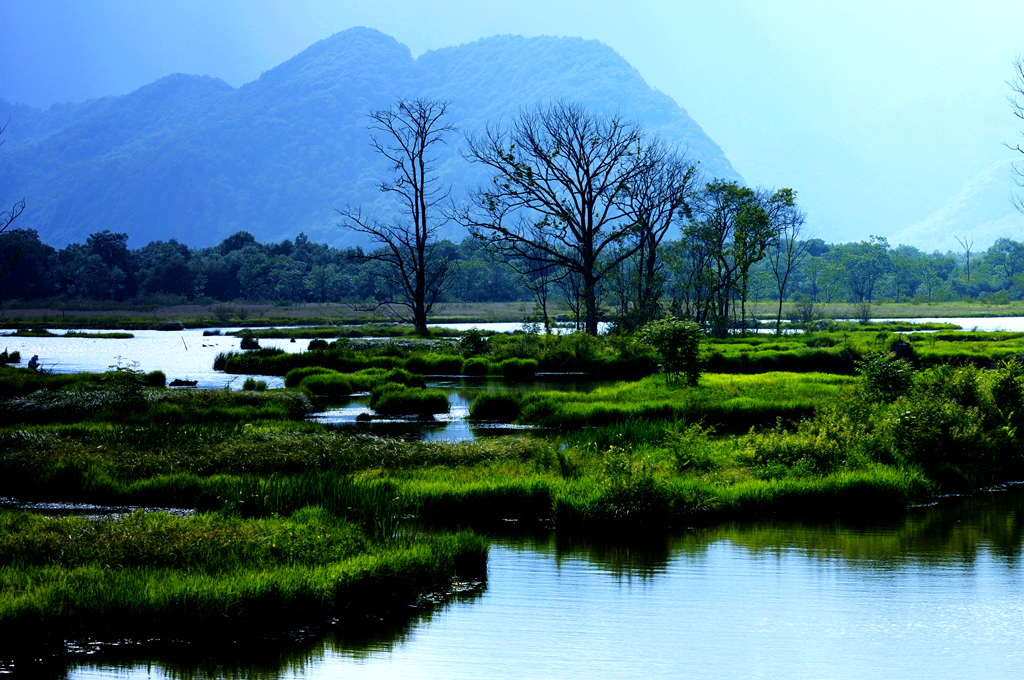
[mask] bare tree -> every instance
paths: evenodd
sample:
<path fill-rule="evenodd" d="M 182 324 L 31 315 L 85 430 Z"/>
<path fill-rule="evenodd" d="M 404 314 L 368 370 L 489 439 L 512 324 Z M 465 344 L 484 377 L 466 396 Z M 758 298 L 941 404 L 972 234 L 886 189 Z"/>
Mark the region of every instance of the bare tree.
<path fill-rule="evenodd" d="M 1007 98 L 1010 104 L 1013 114 L 1024 122 L 1024 58 L 1018 56 L 1013 63 L 1015 73 L 1011 80 L 1006 81 L 1012 92 Z M 1015 181 L 1020 187 L 1024 188 L 1024 171 L 1020 166 L 1014 165 L 1013 170 Z M 1014 195 L 1011 200 L 1018 211 L 1024 213 L 1024 200 L 1018 195 Z M 1023 154 L 1024 150 L 1020 143 L 1011 146 L 1007 143 L 1007 147 Z"/>
<path fill-rule="evenodd" d="M 0 212 L 0 234 L 4 233 L 10 226 L 23 212 L 26 206 L 24 198 L 14 203 L 10 210 Z M 0 261 L 0 277 L 4 276 L 8 271 L 21 252 L 24 246 L 4 261 Z M 0 134 L 1 136 L 9 124 L 9 120 L 0 127 Z M 0 317 L 4 314 L 2 307 L 4 301 L 0 298 Z M 0 139 L 0 147 L 5 142 Z"/>
<path fill-rule="evenodd" d="M 381 191 L 395 196 L 401 207 L 401 215 L 387 222 L 363 215 L 360 208 L 337 210 L 344 220 L 339 224 L 366 235 L 381 248 L 356 257 L 382 263 L 381 275 L 386 284 L 382 300 L 371 304 L 372 308 L 386 307 L 402 320 L 413 324 L 417 333 L 426 334 L 427 318 L 451 277 L 450 257 L 439 248 L 437 232 L 448 219 L 435 219 L 435 214 L 444 216 L 437 206 L 448 198 L 450 187 L 440 182 L 436 174 L 434 148 L 445 143 L 445 135 L 457 129 L 444 120 L 450 102 L 426 99 L 411 100 L 400 100 L 392 107 L 371 112 L 369 129 L 383 135 L 372 134 L 371 141 L 373 148 L 390 162 L 394 179 L 378 184 Z"/>
<path fill-rule="evenodd" d="M 969 237 L 965 237 L 962 239 L 959 237 L 955 237 L 956 241 L 961 245 L 965 253 L 966 259 L 966 277 L 968 284 L 970 281 L 970 259 L 974 241 Z"/>
<path fill-rule="evenodd" d="M 472 193 L 471 205 L 457 210 L 458 221 L 507 257 L 528 261 L 535 272 L 555 265 L 580 278 L 586 332 L 596 336 L 598 325 L 598 284 L 612 268 L 639 248 L 622 249 L 610 255 L 635 229 L 625 205 L 627 190 L 640 171 L 642 131 L 637 124 L 593 113 L 577 103 L 560 102 L 519 112 L 507 128 L 491 127 L 481 136 L 468 138 L 467 160 L 485 165 L 494 173 L 491 184 Z"/>
<path fill-rule="evenodd" d="M 11 209 L 0 213 L 0 234 L 7 230 L 14 221 L 21 215 L 25 208 L 25 201 L 24 198 L 14 203 Z M 4 274 L 20 253 L 16 253 L 5 262 L 0 262 L 0 277 Z M 1 136 L 9 124 L 9 119 L 4 125 L 0 126 L 0 134 Z M 0 147 L 5 142 L 0 139 Z"/>
<path fill-rule="evenodd" d="M 687 159 L 685 155 L 669 149 L 656 140 L 643 148 L 638 159 L 640 169 L 635 178 L 627 187 L 625 205 L 627 214 L 634 225 L 633 238 L 637 240 L 636 257 L 638 261 L 635 278 L 635 311 L 629 325 L 637 327 L 658 317 L 662 286 L 658 248 L 672 225 L 682 216 L 689 216 L 689 203 L 701 181 L 697 164 Z"/>
<path fill-rule="evenodd" d="M 769 248 L 767 257 L 775 281 L 778 294 L 778 305 L 776 323 L 776 334 L 781 336 L 781 320 L 783 303 L 790 276 L 808 254 L 810 244 L 808 239 L 801 239 L 805 218 L 805 214 L 794 205 L 779 205 L 773 221 L 777 230 L 777 238 Z"/>

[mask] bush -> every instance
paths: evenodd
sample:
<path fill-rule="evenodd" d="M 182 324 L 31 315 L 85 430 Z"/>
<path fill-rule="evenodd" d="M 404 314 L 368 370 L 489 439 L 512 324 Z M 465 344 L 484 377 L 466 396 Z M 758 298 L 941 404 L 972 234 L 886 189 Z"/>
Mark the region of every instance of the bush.
<path fill-rule="evenodd" d="M 676 469 L 681 472 L 695 471 L 700 472 L 707 472 L 713 469 L 721 467 L 720 463 L 712 454 L 712 450 L 709 443 L 709 437 L 715 433 L 714 427 L 703 428 L 700 423 L 694 423 L 681 430 L 669 429 L 664 432 L 664 445 L 672 454 L 675 461 Z"/>
<path fill-rule="evenodd" d="M 329 349 L 329 343 L 325 340 L 321 338 L 315 338 L 310 341 L 308 347 L 308 351 L 321 351 Z"/>
<path fill-rule="evenodd" d="M 700 369 L 699 363 L 700 343 L 704 333 L 699 325 L 670 317 L 645 324 L 637 333 L 637 339 L 641 342 L 656 348 L 661 360 L 661 369 L 669 380 L 680 374 L 684 375 L 689 385 L 695 386 L 699 383 Z"/>
<path fill-rule="evenodd" d="M 143 379 L 144 385 L 150 387 L 166 387 L 166 375 L 161 371 L 157 370 L 146 374 Z"/>
<path fill-rule="evenodd" d="M 261 349 L 257 338 L 250 336 L 246 335 L 242 336 L 240 344 L 240 349 L 245 350 L 256 350 Z"/>
<path fill-rule="evenodd" d="M 488 351 L 488 338 L 484 336 L 482 331 L 474 329 L 470 329 L 463 335 L 458 344 L 459 350 L 464 357 L 475 357 Z"/>
<path fill-rule="evenodd" d="M 857 368 L 861 376 L 865 393 L 869 399 L 887 402 L 892 402 L 907 392 L 913 384 L 914 374 L 913 366 L 905 360 L 892 358 L 889 354 L 882 353 L 861 361 Z"/>
<path fill-rule="evenodd" d="M 181 322 L 171 321 L 160 323 L 156 328 L 156 330 L 163 331 L 180 331 L 185 329 L 185 326 Z"/>

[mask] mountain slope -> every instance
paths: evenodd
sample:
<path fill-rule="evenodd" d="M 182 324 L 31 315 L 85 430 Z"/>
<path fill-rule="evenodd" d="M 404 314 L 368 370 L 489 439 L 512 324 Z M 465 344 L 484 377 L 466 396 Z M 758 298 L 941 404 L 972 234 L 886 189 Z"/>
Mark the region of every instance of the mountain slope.
<path fill-rule="evenodd" d="M 1021 190 L 1013 183 L 1010 159 L 993 164 L 965 183 L 960 192 L 953 196 L 939 209 L 920 222 L 896 233 L 890 241 L 894 244 L 904 243 L 928 251 L 961 251 L 961 246 L 956 242 L 957 237 L 974 242 L 974 251 L 979 252 L 991 246 L 998 238 L 1005 237 L 1024 242 L 1024 216 L 1011 205 L 1011 196 Z"/>
<path fill-rule="evenodd" d="M 605 44 L 580 39 L 497 37 L 427 53 L 414 60 L 408 48 L 380 32 L 364 28 L 347 30 L 319 42 L 250 83 L 236 89 L 213 77 L 171 75 L 125 96 L 39 110 L 0 101 L 0 120 L 12 119 L 0 157 L 0 205 L 25 196 L 28 207 L 16 226 L 37 229 L 44 241 L 56 245 L 84 241 L 88 234 L 105 229 L 129 232 L 133 247 L 173 237 L 195 246 L 214 244 L 238 229 L 248 230 L 261 240 L 280 240 L 304 231 L 313 239 L 339 245 L 354 242 L 354 235 L 337 228 L 336 208 L 351 205 L 386 214 L 388 207 L 375 185 L 389 170 L 370 148 L 366 113 L 392 104 L 397 98 L 424 96 L 452 100 L 450 120 L 468 135 L 511 116 L 522 107 L 557 98 L 580 101 L 593 109 L 643 121 L 647 129 L 688 150 L 709 175 L 740 179 L 719 148 L 672 99 L 648 86 L 633 68 Z M 460 157 L 461 136 L 455 134 L 437 164 L 456 196 L 486 178 Z"/>

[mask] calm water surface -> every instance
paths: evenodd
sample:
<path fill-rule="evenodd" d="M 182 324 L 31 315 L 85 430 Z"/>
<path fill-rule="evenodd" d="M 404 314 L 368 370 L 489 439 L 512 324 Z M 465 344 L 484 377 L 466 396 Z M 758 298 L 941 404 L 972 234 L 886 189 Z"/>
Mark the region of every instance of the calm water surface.
<path fill-rule="evenodd" d="M 493 539 L 486 587 L 383 633 L 330 633 L 321 639 L 261 653 L 262 663 L 243 653 L 221 659 L 207 654 L 200 660 L 149 659 L 123 664 L 84 664 L 70 668 L 70 678 L 230 677 L 315 678 L 801 678 L 1020 678 L 1024 661 L 1024 576 L 1021 556 L 1024 492 L 990 493 L 940 507 L 918 510 L 888 526 L 855 527 L 832 523 L 811 526 L 796 523 L 760 522 L 691 530 L 682 535 L 642 545 L 615 545 L 561 540 L 552 533 Z"/>
<path fill-rule="evenodd" d="M 43 337 L 39 338 L 0 336 L 0 349 L 5 348 L 10 352 L 20 351 L 23 367 L 32 355 L 38 355 L 42 369 L 58 373 L 85 372 L 103 372 L 116 365 L 133 365 L 139 370 L 146 372 L 162 370 L 170 383 L 173 379 L 198 380 L 197 387 L 207 389 L 224 388 L 240 389 L 248 375 L 237 375 L 214 371 L 212 367 L 217 353 L 240 350 L 240 338 L 231 336 L 203 336 L 203 329 L 189 329 L 180 331 L 135 330 L 131 339 Z M 277 347 L 290 352 L 306 351 L 310 340 L 298 340 L 293 343 L 286 339 L 260 339 L 260 347 Z M 267 382 L 269 387 L 283 387 L 283 378 L 271 376 L 251 376 Z M 52 329 L 53 333 L 64 334 L 64 329 Z M 242 329 L 227 328 L 222 332 L 230 332 Z"/>

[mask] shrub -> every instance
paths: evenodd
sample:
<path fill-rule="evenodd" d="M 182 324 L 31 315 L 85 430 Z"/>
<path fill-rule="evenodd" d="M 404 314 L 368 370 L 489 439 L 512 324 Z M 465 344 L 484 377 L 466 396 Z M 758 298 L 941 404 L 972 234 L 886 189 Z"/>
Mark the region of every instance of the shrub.
<path fill-rule="evenodd" d="M 166 375 L 161 371 L 157 370 L 146 374 L 143 379 L 144 385 L 150 387 L 166 387 Z"/>
<path fill-rule="evenodd" d="M 245 335 L 247 336 L 242 336 L 240 344 L 240 349 L 245 350 L 256 350 L 261 349 L 257 338 L 251 336 Z"/>
<path fill-rule="evenodd" d="M 1012 421 L 1016 426 L 1024 421 L 1024 385 L 1024 366 L 1014 357 L 1000 365 L 991 382 L 991 392 L 995 406 L 1005 418 Z"/>
<path fill-rule="evenodd" d="M 892 402 L 909 390 L 913 383 L 914 369 L 907 361 L 900 359 L 894 359 L 888 354 L 882 353 L 861 361 L 857 368 L 861 376 L 865 394 L 871 399 L 887 402 Z"/>
<path fill-rule="evenodd" d="M 160 324 L 156 326 L 156 330 L 163 331 L 180 331 L 185 329 L 185 325 L 180 322 L 174 321 L 168 321 Z"/>
<path fill-rule="evenodd" d="M 308 351 L 321 351 L 326 350 L 330 347 L 327 341 L 321 338 L 316 338 L 311 340 L 308 346 Z"/>
<path fill-rule="evenodd" d="M 721 467 L 720 463 L 712 454 L 709 442 L 709 437 L 714 434 L 714 427 L 703 428 L 700 423 L 694 423 L 681 430 L 667 429 L 664 434 L 664 445 L 672 454 L 675 461 L 676 469 L 682 472 L 694 471 L 705 472 Z"/>
<path fill-rule="evenodd" d="M 488 351 L 488 339 L 481 330 L 469 329 L 461 338 L 458 345 L 459 350 L 464 357 L 475 357 Z"/>
<path fill-rule="evenodd" d="M 700 345 L 703 333 L 699 325 L 670 317 L 645 324 L 637 333 L 637 340 L 656 348 L 661 360 L 661 368 L 669 380 L 680 374 L 684 375 L 688 384 L 694 386 L 698 385 L 700 373 L 699 359 Z"/>
<path fill-rule="evenodd" d="M 654 476 L 652 467 L 647 459 L 634 460 L 626 449 L 612 447 L 603 456 L 604 480 L 595 514 L 599 520 L 613 528 L 617 526 L 636 528 L 641 525 L 649 530 L 667 522 L 670 502 L 666 489 Z"/>
<path fill-rule="evenodd" d="M 964 407 L 952 401 L 925 394 L 917 394 L 902 398 L 893 405 L 880 425 L 879 435 L 884 451 L 892 452 L 895 462 L 903 466 L 912 465 L 920 466 L 927 476 L 948 488 L 966 488 L 986 479 L 996 450 L 1006 449 L 1006 443 L 984 425 L 984 419 L 976 407 Z"/>

